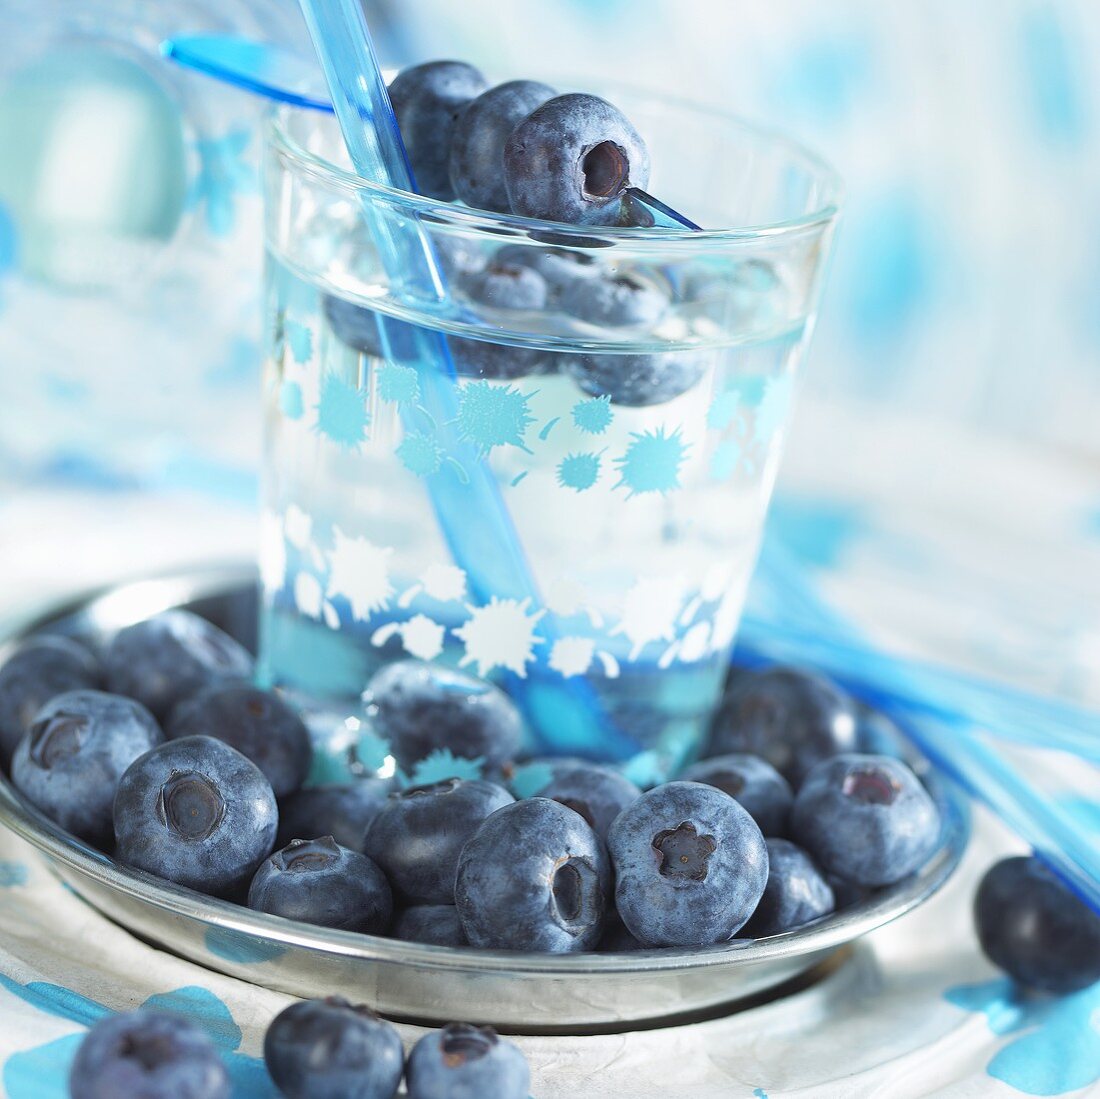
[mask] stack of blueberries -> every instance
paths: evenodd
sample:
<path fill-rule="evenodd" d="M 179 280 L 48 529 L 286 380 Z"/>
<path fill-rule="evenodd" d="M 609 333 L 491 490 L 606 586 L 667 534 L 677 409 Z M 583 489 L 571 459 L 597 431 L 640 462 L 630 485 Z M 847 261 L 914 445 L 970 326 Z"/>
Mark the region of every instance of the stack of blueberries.
<path fill-rule="evenodd" d="M 119 631 L 101 658 L 68 637 L 41 636 L 23 643 L 0 670 L 0 750 L 21 795 L 70 832 L 129 866 L 192 889 L 311 924 L 445 946 L 552 952 L 699 947 L 787 932 L 915 872 L 937 847 L 941 819 L 931 796 L 900 757 L 861 751 L 883 735 L 836 685 L 811 673 L 781 667 L 739 674 L 714 719 L 704 757 L 674 781 L 643 791 L 613 767 L 578 759 L 523 760 L 524 725 L 511 699 L 496 686 L 441 666 L 406 660 L 387 665 L 368 684 L 362 702 L 370 729 L 388 743 L 399 776 L 430 756 L 477 762 L 482 778 L 454 778 L 412 787 L 373 777 L 338 786 L 304 787 L 313 755 L 310 733 L 298 712 L 281 694 L 252 685 L 252 657 L 228 635 L 191 613 L 175 609 Z"/>
<path fill-rule="evenodd" d="M 413 66 L 398 73 L 389 90 L 420 193 L 442 201 L 459 200 L 480 210 L 517 214 L 546 221 L 595 226 L 636 223 L 636 206 L 626 197 L 629 186 L 645 187 L 649 176 L 649 152 L 637 130 L 617 108 L 598 96 L 575 93 L 560 95 L 550 86 L 530 80 L 515 80 L 491 87 L 478 69 L 458 61 L 436 61 Z M 687 302 L 706 297 L 710 283 L 689 281 L 675 289 L 658 270 L 615 267 L 600 260 L 584 239 L 562 238 L 570 247 L 556 247 L 543 240 L 503 245 L 487 260 L 460 236 L 431 235 L 440 263 L 463 302 L 499 325 L 515 314 L 557 312 L 583 335 L 606 331 L 649 331 L 667 315 L 677 294 Z M 664 403 L 692 388 L 704 374 L 705 358 L 697 352 L 603 353 L 562 353 L 453 336 L 447 339 L 459 375 L 506 380 L 561 371 L 589 395 L 608 396 L 614 404 L 637 407 Z M 325 296 L 323 313 L 340 342 L 366 354 L 382 357 L 382 343 L 373 311 L 333 296 Z M 774 288 L 769 278 L 761 290 Z"/>

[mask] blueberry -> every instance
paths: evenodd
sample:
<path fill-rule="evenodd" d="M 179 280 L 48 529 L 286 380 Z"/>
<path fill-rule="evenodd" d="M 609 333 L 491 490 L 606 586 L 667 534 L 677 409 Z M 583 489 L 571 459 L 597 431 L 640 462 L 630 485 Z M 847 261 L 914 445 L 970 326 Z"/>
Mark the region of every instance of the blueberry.
<path fill-rule="evenodd" d="M 530 798 L 499 809 L 484 822 L 461 853 L 454 897 L 467 936 L 472 946 L 557 953 L 591 950 L 600 939 L 611 890 L 610 868 L 604 843 L 578 814 L 556 802 L 543 798 Z"/>
<path fill-rule="evenodd" d="M 446 749 L 458 758 L 481 759 L 487 768 L 500 767 L 515 759 L 523 734 L 522 717 L 507 695 L 490 683 L 438 665 L 409 660 L 388 665 L 373 676 L 362 698 L 372 729 L 388 742 L 398 766 L 406 772 L 434 751 Z"/>
<path fill-rule="evenodd" d="M 537 792 L 539 796 L 554 800 L 579 813 L 601 839 L 606 841 L 608 829 L 618 814 L 641 795 L 641 790 L 621 773 L 611 768 L 591 763 L 579 762 L 571 766 L 565 765 L 556 767 L 550 782 Z"/>
<path fill-rule="evenodd" d="M 330 835 L 312 840 L 296 839 L 263 861 L 252 880 L 248 894 L 248 906 L 259 911 L 320 926 L 382 935 L 389 926 L 393 908 L 391 891 L 385 876 L 376 864 L 364 855 L 341 846 Z"/>
<path fill-rule="evenodd" d="M 485 260 L 479 245 L 471 237 L 442 232 L 434 232 L 430 237 L 439 264 L 445 273 L 452 278 L 460 278 L 474 273 L 485 266 Z"/>
<path fill-rule="evenodd" d="M 1023 985 L 1058 994 L 1074 993 L 1100 980 L 1100 917 L 1059 879 L 1044 863 L 1034 856 L 1015 856 L 998 861 L 984 876 L 977 891 L 974 908 L 977 931 L 982 950 L 993 963 Z"/>
<path fill-rule="evenodd" d="M 833 892 L 835 903 L 835 907 L 837 911 L 854 907 L 866 901 L 873 895 L 874 889 L 854 883 L 829 872 L 823 872 L 823 878 Z"/>
<path fill-rule="evenodd" d="M 680 777 L 684 780 L 698 782 L 713 786 L 735 798 L 751 815 L 765 836 L 782 836 L 786 834 L 789 815 L 793 802 L 793 794 L 789 784 L 768 762 L 756 756 L 745 753 L 733 753 L 703 761 L 686 769 Z"/>
<path fill-rule="evenodd" d="M 136 759 L 164 740 L 160 728 L 145 707 L 131 699 L 91 690 L 81 690 L 59 695 L 42 707 L 15 753 L 12 763 L 12 781 L 24 796 L 67 831 L 99 847 L 109 847 L 112 837 L 112 807 L 116 789 L 123 774 Z"/>
<path fill-rule="evenodd" d="M 620 953 L 645 949 L 642 943 L 626 928 L 616 911 L 608 916 L 603 934 L 596 949 L 600 952 Z"/>
<path fill-rule="evenodd" d="M 740 934 L 747 938 L 762 938 L 790 930 L 831 913 L 836 908 L 833 892 L 808 854 L 796 845 L 783 839 L 768 838 L 766 842 L 769 861 L 768 877 L 764 892 L 756 909 Z"/>
<path fill-rule="evenodd" d="M 128 1014 L 109 1016 L 98 1021 L 83 1039 L 72 1062 L 69 1077 L 69 1095 L 74 1099 L 227 1099 L 231 1094 L 230 1078 L 211 1039 L 196 1024 L 181 1016 L 147 1010 L 139 1010 Z"/>
<path fill-rule="evenodd" d="M 859 753 L 878 755 L 886 755 L 901 759 L 906 757 L 906 742 L 903 734 L 896 724 L 884 715 L 874 711 L 864 711 L 857 716 L 856 749 Z"/>
<path fill-rule="evenodd" d="M 610 829 L 608 845 L 616 876 L 617 910 L 628 930 L 645 946 L 698 946 L 723 942 L 731 938 L 751 916 L 766 886 L 769 859 L 763 837 L 753 819 L 733 798 L 715 787 L 677 780 L 646 792 L 616 818 Z"/>
<path fill-rule="evenodd" d="M 281 848 L 294 839 L 331 835 L 340 845 L 361 852 L 366 829 L 385 803 L 393 787 L 389 780 L 367 778 L 344 785 L 325 785 L 297 791 L 279 800 L 279 827 L 276 846 Z"/>
<path fill-rule="evenodd" d="M 452 904 L 438 905 L 413 905 L 400 911 L 394 921 L 392 932 L 394 938 L 406 941 L 450 947 L 462 947 L 469 944 L 456 907 Z"/>
<path fill-rule="evenodd" d="M 919 868 L 929 857 L 937 844 L 940 828 L 939 812 L 929 794 L 906 764 L 889 757 L 863 755 L 851 753 L 824 760 L 810 772 L 796 796 L 791 817 L 791 836 L 827 871 L 860 885 L 876 887 L 892 884 Z"/>
<path fill-rule="evenodd" d="M 272 1022 L 264 1038 L 264 1059 L 274 1084 L 286 1099 L 394 1099 L 403 1073 L 404 1052 L 397 1030 L 364 1005 L 353 1006 L 340 997 L 329 997 L 324 1000 L 300 1001 L 283 1010 Z"/>
<path fill-rule="evenodd" d="M 628 186 L 646 187 L 649 175 L 649 154 L 644 142 L 624 115 L 608 102 L 592 95 L 568 94 L 550 99 L 516 126 L 505 145 L 504 178 L 512 211 L 523 216 L 574 224 L 616 224 L 620 220 L 623 194 Z"/>
<path fill-rule="evenodd" d="M 418 192 L 423 195 L 445 201 L 455 198 L 449 172 L 449 155 L 455 126 L 462 112 L 471 101 L 487 89 L 489 83 L 477 69 L 465 63 L 453 61 L 435 61 L 404 68 L 389 85 L 389 95 L 407 152 Z"/>
<path fill-rule="evenodd" d="M 374 357 L 383 357 L 383 349 L 378 324 L 378 314 L 374 311 L 332 295 L 323 295 L 322 308 L 331 330 L 340 342 L 352 349 Z"/>
<path fill-rule="evenodd" d="M 248 884 L 260 863 L 271 852 L 277 829 L 277 806 L 269 782 L 254 764 L 230 746 L 211 737 L 190 737 L 161 744 L 136 760 L 123 775 L 115 797 L 113 814 L 118 857 L 123 863 L 212 895 L 228 895 Z"/>
<path fill-rule="evenodd" d="M 563 290 L 560 300 L 561 307 L 565 312 L 590 324 L 602 327 L 619 327 L 652 324 L 666 312 L 669 303 L 666 295 L 650 282 L 630 273 L 622 273 L 599 278 L 575 280 Z"/>
<path fill-rule="evenodd" d="M 109 649 L 106 660 L 106 683 L 110 691 L 134 698 L 141 702 L 160 720 L 166 719 L 177 702 L 209 682 L 222 679 L 248 679 L 252 676 L 253 662 L 247 651 L 221 630 L 198 616 L 183 610 L 171 610 L 119 631 Z"/>
<path fill-rule="evenodd" d="M 514 80 L 489 89 L 481 94 L 466 106 L 454 127 L 451 139 L 449 166 L 450 179 L 455 195 L 469 206 L 488 211 L 508 213 L 511 208 L 503 177 L 503 157 L 505 144 L 515 126 L 538 107 L 558 93 L 548 85 L 528 80 Z"/>
<path fill-rule="evenodd" d="M 406 1076 L 409 1099 L 527 1099 L 531 1075 L 526 1060 L 515 1044 L 497 1035 L 493 1028 L 453 1023 L 421 1038 L 411 1050 L 407 1064 Z"/>
<path fill-rule="evenodd" d="M 300 788 L 306 777 L 311 763 L 312 749 L 308 730 L 296 711 L 276 693 L 244 683 L 229 681 L 210 684 L 176 706 L 165 728 L 166 735 L 172 740 L 192 736 L 209 736 L 223 741 L 238 750 L 256 765 L 270 782 L 276 797 L 283 797 Z"/>
<path fill-rule="evenodd" d="M 543 372 L 550 358 L 546 352 L 534 348 L 518 347 L 486 341 L 450 336 L 448 343 L 458 375 L 490 379 L 511 380 Z"/>
<path fill-rule="evenodd" d="M 505 789 L 488 781 L 450 779 L 431 785 L 414 787 L 392 795 L 367 829 L 363 850 L 380 865 L 403 902 L 416 904 L 451 904 L 454 899 L 455 873 L 463 847 L 489 815 L 515 800 Z"/>
<path fill-rule="evenodd" d="M 706 371 L 707 358 L 698 352 L 680 351 L 655 353 L 565 353 L 557 356 L 561 372 L 570 376 L 583 391 L 593 396 L 608 396 L 613 404 L 630 407 L 643 407 L 666 403 L 688 391 L 700 381 Z"/>
<path fill-rule="evenodd" d="M 520 244 L 511 244 L 498 249 L 494 258 L 497 262 L 508 265 L 527 266 L 538 272 L 546 282 L 550 300 L 556 303 L 566 289 L 576 283 L 587 283 L 603 275 L 606 269 L 600 261 L 588 252 L 559 247 L 538 247 Z"/>
<path fill-rule="evenodd" d="M 513 263 L 506 263 L 495 260 L 482 270 L 463 279 L 462 285 L 468 297 L 476 303 L 500 310 L 516 310 L 537 311 L 545 308 L 548 300 L 548 287 L 542 275 L 531 267 Z"/>
<path fill-rule="evenodd" d="M 0 668 L 0 761 L 7 768 L 19 742 L 30 727 L 39 709 L 57 695 L 70 691 L 99 687 L 102 669 L 90 652 L 76 642 L 61 636 L 44 635 L 32 638 L 19 645 Z"/>
<path fill-rule="evenodd" d="M 853 702 L 839 687 L 822 677 L 802 670 L 778 667 L 756 672 L 739 678 L 722 701 L 710 729 L 706 754 L 711 756 L 736 752 L 746 752 L 765 758 L 796 788 L 808 772 L 823 759 L 855 750 L 856 718 Z"/>

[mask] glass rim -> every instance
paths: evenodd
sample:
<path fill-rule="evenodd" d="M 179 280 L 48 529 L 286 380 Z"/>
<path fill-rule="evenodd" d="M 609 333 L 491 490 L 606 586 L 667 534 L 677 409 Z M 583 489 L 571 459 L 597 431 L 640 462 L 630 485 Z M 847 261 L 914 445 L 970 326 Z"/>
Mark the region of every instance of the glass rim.
<path fill-rule="evenodd" d="M 844 190 L 840 174 L 820 155 L 779 129 L 764 126 L 718 108 L 623 85 L 614 85 L 620 90 L 644 97 L 663 106 L 709 116 L 756 138 L 783 148 L 810 171 L 822 187 L 825 196 L 815 209 L 793 218 L 759 224 L 697 230 L 573 224 L 484 211 L 398 189 L 366 179 L 304 148 L 290 132 L 287 121 L 308 111 L 286 103 L 274 105 L 269 111 L 265 135 L 268 146 L 290 160 L 298 170 L 348 194 L 365 194 L 416 215 L 437 226 L 450 225 L 457 229 L 517 237 L 554 234 L 555 242 L 565 246 L 565 238 L 575 239 L 577 248 L 597 237 L 617 245 L 665 250 L 687 244 L 690 248 L 763 240 L 773 241 L 826 227 L 839 216 Z"/>

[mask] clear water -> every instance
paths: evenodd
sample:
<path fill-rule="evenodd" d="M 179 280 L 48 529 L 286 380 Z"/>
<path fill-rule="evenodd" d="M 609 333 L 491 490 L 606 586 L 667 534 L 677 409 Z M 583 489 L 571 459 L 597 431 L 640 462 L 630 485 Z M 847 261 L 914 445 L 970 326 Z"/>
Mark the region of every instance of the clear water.
<path fill-rule="evenodd" d="M 508 381 L 459 378 L 457 422 L 442 432 L 420 405 L 416 371 L 348 348 L 326 322 L 317 285 L 269 255 L 267 286 L 269 328 L 264 383 L 265 443 L 262 666 L 268 680 L 352 715 L 367 679 L 385 662 L 410 656 L 445 661 L 502 683 L 526 709 L 534 748 L 621 759 L 637 757 L 636 771 L 662 770 L 693 750 L 718 697 L 757 546 L 794 387 L 794 371 L 804 334 L 802 325 L 762 340 L 703 351 L 703 377 L 685 393 L 659 405 L 631 408 L 583 392 L 548 352 L 547 371 Z M 513 521 L 539 591 L 536 600 L 518 599 L 511 591 L 471 590 L 471 572 L 452 559 L 429 499 L 427 480 L 470 475 L 445 447 L 456 435 L 482 452 Z"/>

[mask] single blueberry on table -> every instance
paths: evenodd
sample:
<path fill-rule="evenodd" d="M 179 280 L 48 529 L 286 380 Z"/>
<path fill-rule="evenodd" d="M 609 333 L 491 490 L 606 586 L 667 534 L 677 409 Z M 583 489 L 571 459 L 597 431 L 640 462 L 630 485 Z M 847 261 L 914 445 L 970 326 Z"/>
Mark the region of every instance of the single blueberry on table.
<path fill-rule="evenodd" d="M 70 1069 L 69 1094 L 75 1099 L 229 1099 L 231 1092 L 230 1078 L 213 1042 L 199 1026 L 182 1016 L 142 1009 L 128 1014 L 109 1016 L 98 1021 L 89 1031 L 79 1046 Z"/>
<path fill-rule="evenodd" d="M 1100 981 L 1100 917 L 1035 856 L 1017 856 L 1000 860 L 984 875 L 975 898 L 974 913 L 979 940 L 986 957 L 1015 980 L 1032 988 L 1060 994 L 1073 993 Z"/>
<path fill-rule="evenodd" d="M 693 388 L 702 379 L 707 367 L 707 356 L 694 351 L 651 353 L 563 353 L 557 356 L 559 370 L 573 379 L 580 389 L 591 396 L 607 396 L 612 404 L 629 407 L 644 407 L 666 403 Z"/>
<path fill-rule="evenodd" d="M 599 225 L 618 224 L 622 213 L 622 197 L 629 186 L 646 187 L 649 176 L 649 155 L 645 143 L 626 117 L 609 102 L 587 94 L 567 94 L 550 99 L 517 125 L 506 142 L 504 156 L 504 178 L 512 210 L 521 216 L 575 224 Z"/>
<path fill-rule="evenodd" d="M 209 737 L 191 737 L 164 743 L 138 758 L 123 775 L 115 795 L 113 816 L 118 858 L 122 863 L 211 895 L 231 895 L 248 884 L 261 862 L 271 853 L 277 829 L 277 804 L 269 782 L 253 763 L 226 743 Z"/>
<path fill-rule="evenodd" d="M 612 822 L 624 808 L 641 796 L 641 790 L 621 773 L 609 767 L 584 762 L 556 767 L 550 781 L 537 792 L 537 796 L 552 799 L 579 813 L 601 839 L 606 841 L 607 833 Z"/>
<path fill-rule="evenodd" d="M 756 910 L 739 934 L 746 938 L 762 938 L 790 930 L 835 911 L 834 893 L 807 853 L 789 841 L 769 837 L 766 841 L 769 860 L 768 880 Z"/>
<path fill-rule="evenodd" d="M 389 779 L 365 778 L 346 784 L 334 784 L 302 789 L 279 800 L 279 828 L 275 846 L 284 848 L 291 840 L 330 835 L 341 845 L 356 851 L 361 851 L 366 830 L 386 801 L 393 788 Z"/>
<path fill-rule="evenodd" d="M 171 740 L 191 736 L 207 736 L 224 741 L 247 757 L 260 769 L 271 784 L 277 798 L 290 794 L 302 786 L 310 767 L 312 750 L 309 732 L 297 711 L 275 692 L 261 689 L 250 684 L 230 681 L 212 683 L 177 704 L 165 728 L 166 736 Z"/>
<path fill-rule="evenodd" d="M 768 761 L 796 788 L 808 772 L 823 759 L 855 750 L 857 725 L 854 704 L 847 694 L 830 681 L 816 674 L 792 668 L 776 667 L 738 677 L 725 696 L 713 720 L 705 754 L 711 756 L 739 752 L 751 753 Z"/>
<path fill-rule="evenodd" d="M 538 272 L 547 283 L 550 302 L 557 303 L 564 292 L 575 283 L 585 284 L 605 274 L 606 269 L 599 259 L 589 252 L 561 247 L 552 247 L 517 244 L 509 244 L 498 249 L 494 256 L 495 261 L 507 265 L 527 266 Z"/>
<path fill-rule="evenodd" d="M 599 278 L 575 280 L 563 290 L 559 301 L 563 311 L 590 324 L 602 327 L 621 327 L 653 324 L 668 310 L 669 300 L 665 293 L 648 281 L 631 273 L 620 273 Z"/>
<path fill-rule="evenodd" d="M 721 789 L 740 803 L 753 818 L 765 836 L 784 836 L 786 832 L 794 795 L 789 784 L 765 759 L 746 753 L 731 753 L 702 761 L 689 767 L 679 777 L 683 780 L 703 783 Z"/>
<path fill-rule="evenodd" d="M 20 644 L 0 667 L 0 763 L 7 768 L 19 742 L 30 727 L 38 711 L 55 696 L 69 691 L 96 688 L 101 684 L 102 670 L 93 654 L 77 642 L 59 635 L 43 635 L 28 639 Z"/>
<path fill-rule="evenodd" d="M 362 848 L 384 871 L 398 896 L 407 904 L 452 904 L 454 899 L 455 874 L 463 847 L 488 816 L 515 800 L 504 788 L 483 780 L 448 779 L 431 785 L 413 787 L 392 795 L 368 827 Z"/>
<path fill-rule="evenodd" d="M 474 67 L 462 62 L 444 60 L 420 64 L 403 69 L 389 85 L 389 95 L 408 155 L 418 193 L 447 202 L 454 198 L 449 169 L 451 143 L 457 121 L 468 104 L 489 87 L 485 77 Z"/>
<path fill-rule="evenodd" d="M 421 1038 L 412 1049 L 407 1062 L 406 1077 L 409 1099 L 527 1099 L 530 1082 L 530 1073 L 526 1059 L 514 1043 L 497 1035 L 493 1029 L 460 1023 L 452 1023 Z"/>
<path fill-rule="evenodd" d="M 503 176 L 503 158 L 505 144 L 516 125 L 538 107 L 558 93 L 549 86 L 532 80 L 514 80 L 490 88 L 466 105 L 454 127 L 451 140 L 449 163 L 450 181 L 456 197 L 475 209 L 507 213 L 511 208 Z"/>
<path fill-rule="evenodd" d="M 590 950 L 599 942 L 611 896 L 611 872 L 604 843 L 577 813 L 547 798 L 531 798 L 500 808 L 483 823 L 461 853 L 455 889 L 455 902 L 469 941 L 475 947 L 559 953 Z"/>
<path fill-rule="evenodd" d="M 385 875 L 373 861 L 360 853 L 341 846 L 329 835 L 313 840 L 296 839 L 263 861 L 252 880 L 248 895 L 248 906 L 259 911 L 320 926 L 383 935 L 389 926 L 393 908 L 391 891 Z"/>
<path fill-rule="evenodd" d="M 412 905 L 398 912 L 393 922 L 392 937 L 400 940 L 440 946 L 455 947 L 468 946 L 468 941 L 456 908 L 453 904 L 435 905 Z"/>
<path fill-rule="evenodd" d="M 499 768 L 511 762 L 518 752 L 523 734 L 522 717 L 508 696 L 494 685 L 442 666 L 411 660 L 392 663 L 374 675 L 362 697 L 371 730 L 388 742 L 398 766 L 408 774 L 416 763 L 442 748 L 459 758 L 481 759 L 487 768 Z"/>
<path fill-rule="evenodd" d="M 254 662 L 249 653 L 233 639 L 209 622 L 185 610 L 170 610 L 118 631 L 106 656 L 106 685 L 111 692 L 135 698 L 144 705 L 161 721 L 166 719 L 177 702 L 211 681 L 230 679 L 251 679 Z"/>
<path fill-rule="evenodd" d="M 824 760 L 810 772 L 796 796 L 791 816 L 791 838 L 810 853 L 825 871 L 863 886 L 878 887 L 895 883 L 920 867 L 931 856 L 940 836 L 940 817 L 934 801 L 911 770 L 902 762 L 892 758 L 851 753 Z"/>
<path fill-rule="evenodd" d="M 392 1099 L 396 1095 L 404 1069 L 404 1051 L 397 1030 L 364 1005 L 352 1005 L 338 996 L 320 1000 L 298 1002 L 283 1010 L 272 1022 L 264 1038 L 264 1059 L 273 1081 L 285 1099 Z"/>
<path fill-rule="evenodd" d="M 552 356 L 540 349 L 514 346 L 486 341 L 449 336 L 448 343 L 456 371 L 460 376 L 499 380 L 511 380 L 546 372 L 547 367 L 552 361 Z"/>
<path fill-rule="evenodd" d="M 542 275 L 532 267 L 511 263 L 504 263 L 495 259 L 483 269 L 462 279 L 462 287 L 469 299 L 478 304 L 501 310 L 538 311 L 546 307 L 548 299 L 548 287 Z"/>
<path fill-rule="evenodd" d="M 617 817 L 610 829 L 608 845 L 616 876 L 616 905 L 625 926 L 645 946 L 700 946 L 728 941 L 753 913 L 765 888 L 768 872 L 768 856 L 764 838 L 752 817 L 732 797 L 717 788 L 699 783 L 676 781 L 647 791 Z"/>
<path fill-rule="evenodd" d="M 153 716 L 141 704 L 131 699 L 92 690 L 77 690 L 57 696 L 40 709 L 12 759 L 12 780 L 17 789 L 44 813 L 74 835 L 102 848 L 109 847 L 113 836 L 112 815 L 114 796 L 122 775 L 136 759 L 163 741 L 163 735 Z"/>

